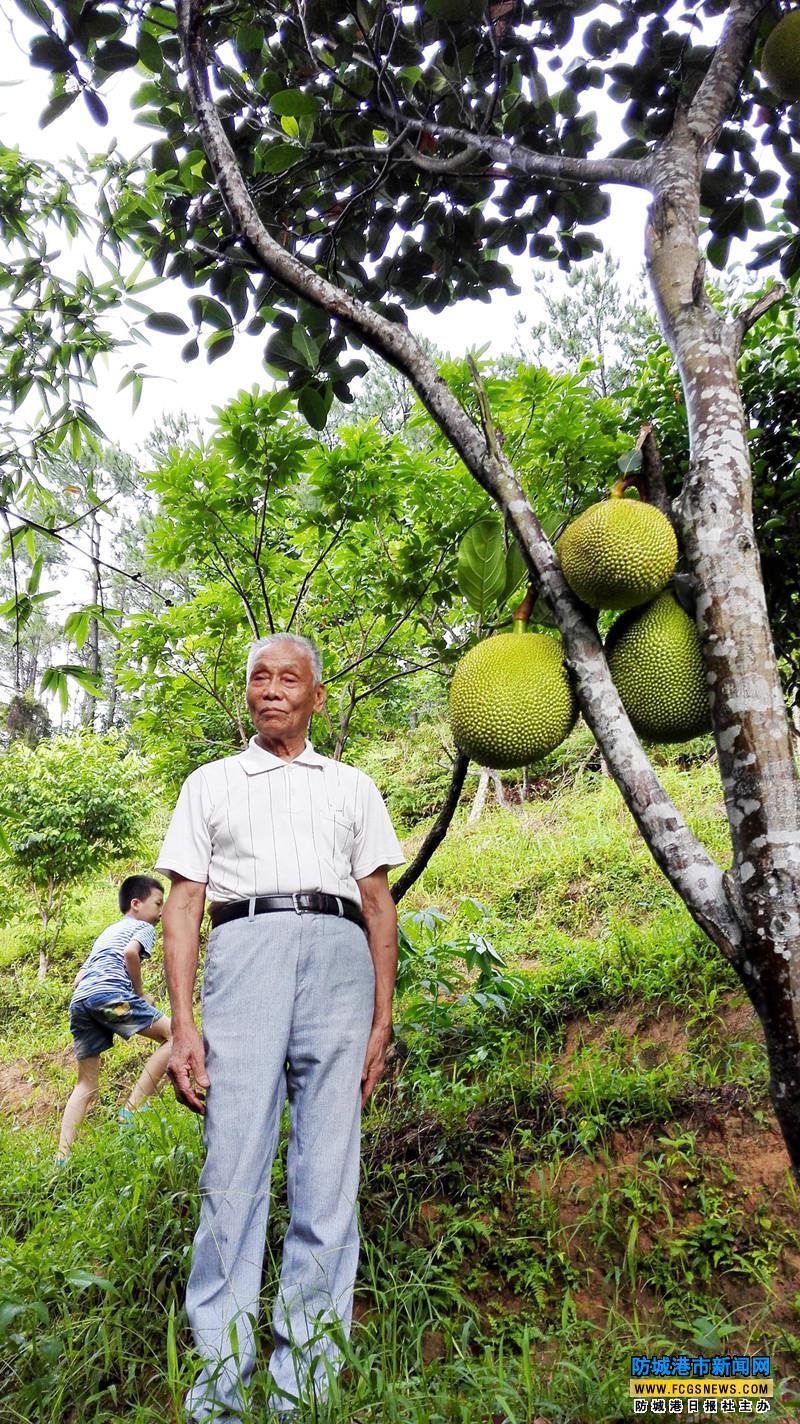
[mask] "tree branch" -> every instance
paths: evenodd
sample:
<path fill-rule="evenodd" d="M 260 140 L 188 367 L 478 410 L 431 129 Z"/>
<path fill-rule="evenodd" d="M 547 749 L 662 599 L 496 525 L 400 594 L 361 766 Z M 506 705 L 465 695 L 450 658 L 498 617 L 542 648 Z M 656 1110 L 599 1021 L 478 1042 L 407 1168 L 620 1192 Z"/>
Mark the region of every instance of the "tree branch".
<path fill-rule="evenodd" d="M 751 56 L 762 14 L 769 4 L 769 0 L 734 0 L 728 11 L 721 36 L 706 74 L 688 110 L 688 126 L 705 149 L 712 145 L 720 126 L 731 114 L 735 105 L 744 71 Z"/>
<path fill-rule="evenodd" d="M 777 284 L 767 290 L 736 318 L 732 324 L 734 332 L 734 349 L 737 355 L 740 350 L 744 336 L 758 321 L 766 312 L 785 298 L 787 290 L 783 284 Z"/>
<path fill-rule="evenodd" d="M 607 183 L 646 188 L 650 187 L 650 162 L 648 158 L 632 159 L 608 157 L 604 159 L 583 159 L 567 157 L 559 154 L 541 154 L 497 136 L 484 135 L 404 116 L 403 121 L 407 128 L 458 144 L 469 150 L 488 154 L 492 159 L 528 176 L 549 178 L 594 185 Z M 385 119 L 394 117 L 382 110 Z"/>
<path fill-rule="evenodd" d="M 402 668 L 382 678 L 376 683 L 365 689 L 354 698 L 354 705 L 358 704 L 394 680 L 412 675 L 416 672 L 440 665 L 441 660 L 438 656 L 426 662 L 409 667 Z"/>
<path fill-rule="evenodd" d="M 337 527 L 332 537 L 319 556 L 305 575 L 302 581 L 289 618 L 286 625 L 286 632 L 290 631 L 310 582 L 317 570 L 331 551 L 342 534 L 345 524 L 344 517 Z"/>
<path fill-rule="evenodd" d="M 415 167 L 421 171 L 437 174 L 444 174 L 463 170 L 470 162 L 474 162 L 473 149 L 467 148 L 448 159 L 439 160 L 425 156 L 408 144 L 404 144 L 404 157 Z"/>
<path fill-rule="evenodd" d="M 641 475 L 647 501 L 655 506 L 673 523 L 673 517 L 663 471 L 663 465 L 651 422 L 647 421 L 641 427 L 635 448 L 642 451 L 642 462 Z"/>
<path fill-rule="evenodd" d="M 504 453 L 492 455 L 481 432 L 477 429 L 421 345 L 402 323 L 391 321 L 313 271 L 273 239 L 259 217 L 211 96 L 202 35 L 203 0 L 177 0 L 177 14 L 189 95 L 208 160 L 234 223 L 268 272 L 296 294 L 331 313 L 357 333 L 362 341 L 405 375 L 437 424 L 477 481 L 503 509 L 560 630 L 581 709 L 602 750 L 605 760 L 654 859 L 698 922 L 727 956 L 738 954 L 742 941 L 742 927 L 727 893 L 721 869 L 694 835 L 667 795 L 633 731 L 607 667 L 600 640 L 565 581 L 557 557 Z M 648 164 L 614 162 L 614 181 L 630 181 L 631 168 L 644 179 Z M 598 166 L 578 163 L 583 181 L 599 182 Z M 546 159 L 548 170 L 563 178 L 566 170 L 557 160 Z"/>
<path fill-rule="evenodd" d="M 328 681 L 332 683 L 337 680 L 363 662 L 373 657 L 382 650 L 398 630 L 408 619 L 419 604 L 439 571 L 449 550 L 442 551 L 430 576 L 423 585 L 417 597 L 406 609 L 401 616 L 379 640 L 373 647 L 361 652 L 357 657 L 340 669 Z M 369 633 L 377 620 L 377 616 L 370 625 Z"/>
<path fill-rule="evenodd" d="M 75 551 L 90 562 L 95 562 L 91 555 L 77 544 L 54 531 L 51 527 L 44 525 L 10 506 L 1 505 L 0 511 L 7 523 L 9 514 L 20 520 L 20 524 L 13 531 L 9 530 L 10 535 L 16 534 L 19 527 L 28 527 L 52 538 Z M 171 606 L 171 600 L 167 598 L 156 589 L 144 581 L 140 571 L 130 571 L 99 558 L 96 562 L 103 568 L 119 574 L 135 583 L 163 601 L 166 606 Z"/>
<path fill-rule="evenodd" d="M 458 805 L 469 764 L 469 758 L 460 752 L 456 757 L 448 792 L 437 817 L 412 862 L 392 886 L 392 897 L 397 904 L 421 875 L 447 832 Z"/>

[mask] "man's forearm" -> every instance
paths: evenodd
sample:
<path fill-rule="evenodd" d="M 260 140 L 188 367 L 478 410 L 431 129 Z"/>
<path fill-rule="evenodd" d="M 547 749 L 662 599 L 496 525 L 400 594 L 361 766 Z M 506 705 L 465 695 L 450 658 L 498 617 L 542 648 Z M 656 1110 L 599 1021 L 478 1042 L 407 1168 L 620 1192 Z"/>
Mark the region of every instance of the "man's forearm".
<path fill-rule="evenodd" d="M 397 916 L 392 903 L 391 908 L 382 908 L 366 917 L 368 941 L 375 974 L 375 991 L 373 1027 L 392 1027 L 392 1006 L 397 968 Z"/>
<path fill-rule="evenodd" d="M 198 964 L 200 927 L 204 906 L 204 889 L 193 882 L 182 881 L 174 884 L 165 904 L 163 916 L 164 946 L 164 965 L 171 1006 L 173 1029 L 179 1031 L 183 1027 L 194 1023 L 193 1008 L 193 996 Z"/>

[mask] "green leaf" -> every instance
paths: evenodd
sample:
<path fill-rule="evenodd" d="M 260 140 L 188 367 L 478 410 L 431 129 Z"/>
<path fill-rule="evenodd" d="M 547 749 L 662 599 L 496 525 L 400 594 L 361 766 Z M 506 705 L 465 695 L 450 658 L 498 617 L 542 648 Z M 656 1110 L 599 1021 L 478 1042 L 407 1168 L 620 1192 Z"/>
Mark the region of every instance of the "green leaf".
<path fill-rule="evenodd" d="M 500 603 L 505 604 L 527 578 L 528 570 L 521 550 L 515 538 L 511 540 L 506 554 L 505 583 Z"/>
<path fill-rule="evenodd" d="M 264 150 L 259 152 L 259 161 L 261 172 L 274 175 L 286 172 L 303 154 L 302 146 L 281 142 L 277 142 L 267 146 Z"/>
<path fill-rule="evenodd" d="M 230 329 L 227 331 L 215 332 L 207 339 L 206 346 L 209 362 L 213 362 L 227 353 L 232 347 L 234 343 L 234 334 Z"/>
<path fill-rule="evenodd" d="M 113 40 L 98 48 L 94 57 L 96 67 L 110 73 L 121 71 L 132 67 L 138 63 L 139 56 L 136 47 L 119 40 Z"/>
<path fill-rule="evenodd" d="M 502 595 L 506 580 L 506 561 L 501 527 L 495 518 L 487 517 L 480 520 L 467 531 L 460 544 L 457 565 L 457 579 L 460 591 L 482 619 Z"/>
<path fill-rule="evenodd" d="M 141 27 L 137 39 L 138 56 L 142 63 L 151 73 L 160 74 L 164 66 L 164 59 L 157 39 L 152 33 Z"/>
<path fill-rule="evenodd" d="M 39 118 L 39 127 L 43 129 L 48 126 L 74 103 L 78 96 L 79 91 L 76 89 L 71 92 L 58 95 L 51 99 Z"/>
<path fill-rule="evenodd" d="M 15 0 L 18 9 L 36 24 L 42 23 L 51 28 L 53 21 L 52 12 L 44 0 Z"/>
<path fill-rule="evenodd" d="M 800 268 L 800 239 L 795 238 L 786 250 L 781 260 L 780 268 L 782 276 L 786 279 L 793 277 Z"/>
<path fill-rule="evenodd" d="M 30 49 L 31 64 L 37 67 L 45 68 L 56 73 L 66 72 L 73 68 L 74 60 L 70 50 L 53 34 L 35 36 L 31 42 Z"/>
<path fill-rule="evenodd" d="M 79 650 L 84 646 L 90 630 L 91 618 L 88 610 L 82 609 L 70 613 L 65 620 L 64 631 L 66 637 L 75 641 L 76 646 Z"/>
<path fill-rule="evenodd" d="M 269 400 L 270 411 L 277 414 L 286 408 L 291 402 L 294 394 L 287 386 L 275 392 L 271 396 Z"/>
<path fill-rule="evenodd" d="M 272 334 L 265 347 L 265 361 L 279 371 L 287 373 L 296 370 L 300 365 L 297 350 L 293 344 L 291 337 L 283 330 L 279 329 Z"/>
<path fill-rule="evenodd" d="M 316 430 L 324 429 L 327 419 L 329 404 L 321 393 L 312 386 L 305 386 L 300 392 L 298 398 L 298 408 L 311 427 Z"/>
<path fill-rule="evenodd" d="M 319 351 L 312 338 L 301 323 L 295 323 L 292 329 L 291 342 L 300 360 L 300 364 L 304 365 L 307 369 L 312 371 L 316 370 L 319 360 Z"/>
<path fill-rule="evenodd" d="M 618 458 L 617 463 L 619 469 L 623 475 L 638 471 L 642 466 L 642 451 L 634 448 L 626 452 Z"/>
<path fill-rule="evenodd" d="M 49 1317 L 49 1312 L 43 1302 L 37 1301 L 20 1302 L 4 1301 L 0 1306 L 0 1330 L 5 1330 L 18 1315 L 31 1310 L 42 1323 L 47 1324 Z"/>
<path fill-rule="evenodd" d="M 62 711 L 66 712 L 69 701 L 69 690 L 66 677 L 60 668 L 52 666 L 44 670 L 41 682 L 42 692 L 49 692 L 58 696 Z"/>
<path fill-rule="evenodd" d="M 28 580 L 27 588 L 28 594 L 35 594 L 38 590 L 43 568 L 43 558 L 40 554 L 34 561 Z"/>
<path fill-rule="evenodd" d="M 715 236 L 709 242 L 706 249 L 706 256 L 711 265 L 718 270 L 724 269 L 727 263 L 731 244 L 731 238 L 724 236 Z"/>
<path fill-rule="evenodd" d="M 220 302 L 209 296 L 200 296 L 191 298 L 189 305 L 193 320 L 199 326 L 203 321 L 221 331 L 230 329 L 232 325 L 232 317 L 227 308 Z"/>
<path fill-rule="evenodd" d="M 151 313 L 146 319 L 146 326 L 157 331 L 168 334 L 186 334 L 190 331 L 187 323 L 181 318 L 173 313 L 162 312 L 160 313 Z"/>
<path fill-rule="evenodd" d="M 83 95 L 86 106 L 93 120 L 100 126 L 105 127 L 108 123 L 108 112 L 104 103 L 95 90 L 88 86 L 83 89 Z"/>
<path fill-rule="evenodd" d="M 279 117 L 289 116 L 294 118 L 307 117 L 312 118 L 316 116 L 320 106 L 320 100 L 314 95 L 296 90 L 285 89 L 271 96 L 270 101 L 270 107 L 273 113 Z"/>
<path fill-rule="evenodd" d="M 65 1277 L 67 1283 L 83 1289 L 91 1287 L 96 1287 L 105 1291 L 116 1292 L 116 1288 L 112 1281 L 81 1268 L 77 1268 L 67 1273 Z"/>

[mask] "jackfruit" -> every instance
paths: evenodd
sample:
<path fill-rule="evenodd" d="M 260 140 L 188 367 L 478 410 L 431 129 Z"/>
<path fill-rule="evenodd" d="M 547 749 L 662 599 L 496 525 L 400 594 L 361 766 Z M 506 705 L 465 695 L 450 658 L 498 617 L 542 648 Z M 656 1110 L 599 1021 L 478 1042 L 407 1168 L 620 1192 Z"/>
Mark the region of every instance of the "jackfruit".
<path fill-rule="evenodd" d="M 451 684 L 449 706 L 451 727 L 457 747 L 480 764 L 500 769 L 524 766 L 551 752 L 567 737 L 577 718 L 577 704 L 564 663 L 562 640 L 542 633 L 515 632 L 494 635 L 472 647 L 457 664 Z"/>
<path fill-rule="evenodd" d="M 651 504 L 620 498 L 610 498 L 589 507 L 565 529 L 556 546 L 566 580 L 575 594 L 590 607 L 626 610 L 648 602 L 668 583 L 674 571 L 678 552 L 675 533 L 667 517 Z"/>
<path fill-rule="evenodd" d="M 688 740 L 711 729 L 709 697 L 697 631 L 694 623 L 669 591 L 662 593 L 643 610 L 626 613 L 611 626 L 605 646 L 610 672 L 635 731 L 644 739 L 655 742 L 676 742 Z"/>
<path fill-rule="evenodd" d="M 800 9 L 795 9 L 784 15 L 770 32 L 763 48 L 761 62 L 762 74 L 770 90 L 781 100 L 791 102 L 800 101 Z"/>

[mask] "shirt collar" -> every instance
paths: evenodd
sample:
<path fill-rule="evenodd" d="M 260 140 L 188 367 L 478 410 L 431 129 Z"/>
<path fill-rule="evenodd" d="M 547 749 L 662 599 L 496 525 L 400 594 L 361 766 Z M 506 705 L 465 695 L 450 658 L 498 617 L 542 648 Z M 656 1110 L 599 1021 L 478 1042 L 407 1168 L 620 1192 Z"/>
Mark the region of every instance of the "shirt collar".
<path fill-rule="evenodd" d="M 302 765 L 324 768 L 326 758 L 315 751 L 310 741 L 306 740 L 303 750 L 290 762 L 276 756 L 258 745 L 255 736 L 250 739 L 248 749 L 240 754 L 238 759 L 248 775 L 254 775 L 284 767 L 296 762 Z"/>

